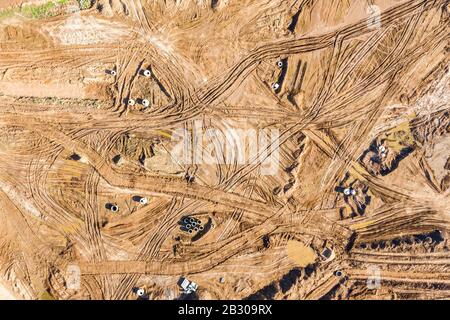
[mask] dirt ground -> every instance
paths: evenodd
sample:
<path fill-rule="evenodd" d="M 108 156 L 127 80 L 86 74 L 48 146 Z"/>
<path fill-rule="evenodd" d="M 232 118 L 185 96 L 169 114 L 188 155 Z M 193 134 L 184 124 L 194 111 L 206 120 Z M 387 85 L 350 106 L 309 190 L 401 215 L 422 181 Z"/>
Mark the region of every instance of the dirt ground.
<path fill-rule="evenodd" d="M 77 0 L 57 1 L 50 7 L 41 1 L 29 13 L 1 11 L 24 2 L 7 0 L 0 3 L 0 221 L 0 299 L 327 299 L 450 299 L 450 254 L 448 241 L 450 222 L 450 175 L 449 32 L 450 8 L 448 0 L 375 0 L 371 1 L 289 0 L 154 0 L 94 0 L 90 8 L 79 9 Z M 190 294 L 180 289 L 180 277 L 196 283 L 199 288 Z"/>
<path fill-rule="evenodd" d="M 0 3 L 0 9 L 5 8 L 9 8 L 17 6 L 24 5 L 22 4 L 28 5 L 40 3 L 45 3 L 45 0 L 3 0 Z"/>

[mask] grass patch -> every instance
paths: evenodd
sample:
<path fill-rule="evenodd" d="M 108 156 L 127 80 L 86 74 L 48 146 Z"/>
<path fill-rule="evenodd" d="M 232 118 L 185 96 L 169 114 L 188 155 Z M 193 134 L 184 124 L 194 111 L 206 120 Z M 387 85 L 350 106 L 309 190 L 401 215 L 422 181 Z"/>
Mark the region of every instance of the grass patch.
<path fill-rule="evenodd" d="M 34 19 L 39 19 L 48 17 L 52 16 L 52 9 L 56 8 L 57 5 L 53 2 L 49 2 L 41 5 L 34 5 L 24 6 L 21 11 L 22 14 L 26 17 Z"/>
<path fill-rule="evenodd" d="M 19 9 L 17 8 L 11 8 L 7 9 L 0 11 L 0 20 L 5 19 L 11 17 L 17 12 L 19 12 Z"/>
<path fill-rule="evenodd" d="M 90 8 L 92 4 L 91 1 L 92 0 L 78 0 L 79 4 L 81 10 L 86 10 Z"/>
<path fill-rule="evenodd" d="M 55 1 L 50 1 L 46 3 L 38 5 L 26 5 L 21 8 L 17 7 L 0 10 L 0 20 L 12 17 L 16 14 L 18 14 L 31 19 L 41 19 L 50 17 L 54 16 L 58 14 L 58 10 L 54 9 L 70 4 L 71 0 L 53 0 Z M 81 2 L 85 0 L 79 0 L 81 7 Z M 90 0 L 88 0 L 89 4 L 90 7 Z"/>

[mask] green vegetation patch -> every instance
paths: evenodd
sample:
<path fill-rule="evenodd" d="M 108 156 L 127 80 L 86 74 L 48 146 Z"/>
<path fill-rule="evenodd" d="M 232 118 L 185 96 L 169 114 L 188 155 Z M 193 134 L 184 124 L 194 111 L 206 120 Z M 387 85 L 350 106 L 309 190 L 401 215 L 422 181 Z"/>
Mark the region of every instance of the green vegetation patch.
<path fill-rule="evenodd" d="M 34 19 L 39 19 L 49 17 L 53 15 L 52 13 L 52 9 L 56 8 L 58 6 L 53 2 L 47 2 L 47 3 L 40 5 L 31 5 L 23 6 L 23 7 L 20 13 L 26 17 Z"/>
<path fill-rule="evenodd" d="M 11 9 L 7 9 L 0 11 L 0 20 L 4 18 L 8 18 L 14 15 L 14 13 L 18 11 L 16 8 L 9 8 Z"/>
<path fill-rule="evenodd" d="M 48 291 L 45 291 L 41 294 L 40 299 L 41 300 L 56 300 L 54 296 Z"/>

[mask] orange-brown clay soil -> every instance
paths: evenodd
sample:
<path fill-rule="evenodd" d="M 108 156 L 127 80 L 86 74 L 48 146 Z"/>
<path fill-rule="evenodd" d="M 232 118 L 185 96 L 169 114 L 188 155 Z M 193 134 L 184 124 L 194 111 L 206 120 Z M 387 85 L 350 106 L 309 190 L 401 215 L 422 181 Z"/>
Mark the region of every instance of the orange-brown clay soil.
<path fill-rule="evenodd" d="M 32 18 L 17 14 L 0 19 L 0 235 L 0 294 L 21 299 L 137 299 L 136 288 L 142 288 L 149 299 L 448 299 L 450 295 L 450 253 L 448 243 L 450 220 L 449 0 L 404 0 L 342 1 L 320 0 L 111 0 L 95 0 L 90 9 L 78 11 L 77 1 L 69 0 L 46 17 Z M 204 157 L 185 162 L 172 153 L 187 134 L 193 153 Z M 178 284 L 181 276 L 198 284 L 197 292 L 183 293 Z M 231 143 L 247 137 L 247 143 L 229 149 Z M 22 3 L 3 1 L 0 8 Z M 261 137 L 271 142 L 261 149 Z"/>

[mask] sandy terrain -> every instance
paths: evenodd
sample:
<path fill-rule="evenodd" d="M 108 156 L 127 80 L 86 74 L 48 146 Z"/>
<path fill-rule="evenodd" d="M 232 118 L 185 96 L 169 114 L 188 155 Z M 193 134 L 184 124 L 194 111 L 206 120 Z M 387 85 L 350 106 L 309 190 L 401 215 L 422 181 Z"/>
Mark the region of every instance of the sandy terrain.
<path fill-rule="evenodd" d="M 154 0 L 94 0 L 91 7 L 78 10 L 77 1 L 70 0 L 24 13 L 0 16 L 0 221 L 0 298 L 43 299 L 442 299 L 450 299 L 450 253 L 449 249 L 450 205 L 449 1 L 445 0 L 375 0 L 371 1 L 289 0 Z M 183 277 L 199 285 L 195 292 L 189 294 L 179 286 Z M 1 1 L 0 9 L 18 5 L 23 1 Z"/>
<path fill-rule="evenodd" d="M 0 300 L 16 300 L 16 297 L 10 292 L 8 288 L 5 287 L 0 284 Z"/>

